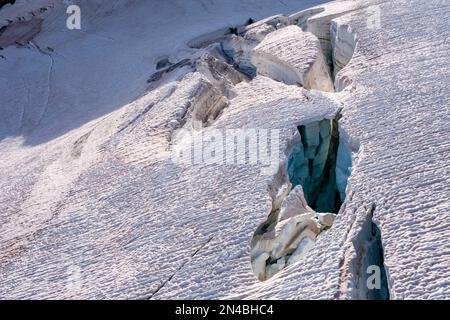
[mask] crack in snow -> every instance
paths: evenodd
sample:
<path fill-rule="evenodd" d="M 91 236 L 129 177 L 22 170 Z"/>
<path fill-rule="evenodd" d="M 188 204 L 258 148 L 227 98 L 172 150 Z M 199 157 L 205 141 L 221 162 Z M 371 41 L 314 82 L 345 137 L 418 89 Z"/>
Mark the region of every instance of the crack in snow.
<path fill-rule="evenodd" d="M 323 120 L 298 127 L 299 136 L 294 138 L 294 143 L 286 170 L 289 177 L 289 184 L 280 190 L 279 199 L 273 202 L 273 208 L 266 221 L 261 224 L 255 232 L 251 242 L 252 253 L 251 254 L 252 268 L 259 280 L 266 280 L 289 264 L 296 262 L 313 247 L 317 236 L 323 231 L 330 228 L 345 199 L 345 191 L 351 168 L 351 154 L 344 144 L 340 145 L 338 121 L 341 116 L 339 112 L 333 120 Z M 290 26 L 271 32 L 257 45 L 243 46 L 241 42 L 237 47 L 235 42 L 233 51 L 228 50 L 230 56 L 233 60 L 237 57 L 243 61 L 249 60 L 254 67 L 256 74 L 260 72 L 274 79 L 290 84 L 300 84 L 309 89 L 315 89 L 323 91 L 335 91 L 323 56 L 324 52 L 314 35 L 302 32 L 298 27 Z M 337 45 L 342 33 L 333 32 L 331 62 L 335 64 Z M 346 59 L 338 65 L 342 68 L 350 61 L 355 46 L 353 45 L 350 55 L 340 54 Z M 350 31 L 344 34 L 355 40 Z M 333 80 L 336 70 L 332 67 Z M 252 51 L 259 52 L 259 56 L 251 53 Z M 308 76 L 315 80 L 309 82 Z M 243 55 L 243 49 L 249 51 Z M 308 52 L 302 56 L 302 50 Z M 335 29 L 337 24 L 332 24 Z"/>
<path fill-rule="evenodd" d="M 163 289 L 166 284 L 170 282 L 177 273 L 184 268 L 185 265 L 189 262 L 197 255 L 199 251 L 205 247 L 211 242 L 214 237 L 215 236 L 212 236 L 203 244 L 197 249 L 196 249 L 190 257 L 177 269 L 170 275 L 168 279 L 163 282 L 151 295 L 147 298 L 144 300 L 149 300 L 153 298 L 161 289 Z"/>
<path fill-rule="evenodd" d="M 353 252 L 352 258 L 348 265 L 347 282 L 348 280 L 348 290 L 347 295 L 353 299 L 389 300 L 389 292 L 384 264 L 383 249 L 381 241 L 381 234 L 380 230 L 373 220 L 374 213 L 376 209 L 376 205 L 372 204 L 360 229 L 356 237 L 352 242 L 353 246 L 352 250 Z M 378 267 L 381 274 L 374 274 L 381 278 L 375 280 L 379 282 L 379 288 L 369 288 L 369 267 Z"/>

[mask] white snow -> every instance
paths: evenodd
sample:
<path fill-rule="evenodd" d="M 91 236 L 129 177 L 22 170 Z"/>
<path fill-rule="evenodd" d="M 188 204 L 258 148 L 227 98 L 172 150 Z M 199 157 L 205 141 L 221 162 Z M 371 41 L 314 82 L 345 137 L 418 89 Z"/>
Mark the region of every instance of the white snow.
<path fill-rule="evenodd" d="M 265 75 L 288 84 L 300 84 L 307 89 L 315 89 L 323 91 L 334 91 L 333 85 L 321 48 L 319 40 L 313 34 L 302 31 L 297 25 L 291 25 L 268 34 L 255 49 L 255 53 L 252 57 L 252 62 L 257 68 L 258 73 Z"/>
<path fill-rule="evenodd" d="M 6 46 L 0 53 L 0 298 L 200 299 L 205 298 L 342 299 L 378 297 L 364 287 L 367 265 L 385 263 L 390 299 L 450 299 L 449 205 L 450 183 L 449 105 L 448 38 L 450 7 L 445 1 L 337 1 L 300 11 L 323 1 L 145 1 L 141 0 L 103 1 L 76 1 L 82 9 L 82 30 L 67 30 L 65 25 L 67 1 L 19 1 L 0 10 L 0 26 L 9 26 L 8 37 L 15 38 L 24 21 L 43 20 L 37 35 L 25 28 L 26 43 Z M 313 211 L 307 204 L 300 186 L 290 187 L 288 161 L 300 138 L 298 127 L 335 119 L 339 113 L 339 144 L 336 162 L 336 185 L 343 204 L 338 214 Z M 309 37 L 315 49 L 308 59 L 314 63 L 322 58 L 315 37 L 319 39 L 323 55 L 319 70 L 333 66 L 335 92 L 323 92 L 323 78 L 311 89 L 287 83 L 282 61 L 298 69 L 294 48 L 309 51 L 294 40 Z M 259 141 L 271 136 L 271 170 L 264 170 L 268 163 L 251 162 L 252 149 L 231 148 L 238 159 L 251 159 L 241 164 L 219 161 L 216 142 L 226 138 L 238 132 L 240 139 L 257 132 Z M 211 42 L 243 40 L 246 61 L 259 50 L 270 51 L 272 67 L 251 79 L 232 68 L 219 53 L 220 46 Z M 216 154 L 198 158 L 194 147 L 192 162 L 174 162 L 173 151 L 188 146 L 194 136 Z M 158 61 L 168 62 L 158 81 L 147 83 Z M 279 209 L 272 234 L 257 231 Z M 373 7 L 380 9 L 380 27 L 368 23 Z M 282 13 L 288 14 L 243 27 L 248 18 L 260 19 Z M 230 26 L 238 26 L 243 37 L 223 35 Z M 272 40 L 290 52 L 265 47 Z M 164 70 L 186 58 L 184 67 Z M 266 260 L 272 256 L 278 259 L 266 267 Z M 203 44 L 201 49 L 191 48 L 187 44 Z M 285 26 L 280 20 L 300 26 Z M 307 226 L 298 236 L 298 226 Z M 376 224 L 379 234 L 372 233 Z"/>

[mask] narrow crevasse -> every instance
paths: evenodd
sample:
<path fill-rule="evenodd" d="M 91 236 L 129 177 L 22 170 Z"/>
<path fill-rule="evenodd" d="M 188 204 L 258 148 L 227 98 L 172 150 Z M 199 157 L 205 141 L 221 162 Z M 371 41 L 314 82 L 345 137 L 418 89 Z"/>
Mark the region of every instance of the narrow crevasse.
<path fill-rule="evenodd" d="M 345 67 L 350 61 L 352 57 L 356 47 L 356 36 L 352 31 L 349 25 L 341 23 L 337 20 L 333 20 L 330 27 L 332 54 L 332 62 L 333 78 L 335 78 L 339 71 Z"/>
<path fill-rule="evenodd" d="M 343 90 L 351 83 L 351 79 L 344 72 L 340 72 L 351 60 L 355 51 L 357 43 L 357 39 L 356 35 L 352 30 L 349 25 L 343 23 L 338 19 L 332 21 L 330 27 L 332 51 L 332 78 L 333 76 L 335 90 L 338 92 Z"/>
<path fill-rule="evenodd" d="M 272 197 L 272 209 L 266 221 L 261 224 L 256 231 L 251 242 L 251 258 L 253 271 L 260 281 L 266 280 L 288 265 L 297 262 L 313 247 L 317 237 L 320 233 L 330 228 L 345 199 L 347 181 L 351 171 L 351 152 L 345 142 L 340 142 L 338 122 L 339 114 L 333 119 L 326 119 L 299 126 L 297 134 L 293 138 L 292 145 L 288 154 L 287 165 L 281 169 L 286 181 L 278 190 L 277 195 Z"/>
<path fill-rule="evenodd" d="M 269 279 L 277 272 L 300 259 L 313 247 L 319 234 L 331 227 L 337 214 L 345 200 L 347 183 L 352 167 L 352 151 L 344 137 L 340 137 L 339 122 L 340 112 L 332 119 L 324 119 L 298 126 L 288 156 L 285 172 L 287 183 L 280 187 L 279 192 L 273 199 L 272 209 L 266 221 L 259 226 L 251 240 L 251 260 L 254 273 L 262 281 Z M 349 81 L 338 72 L 350 61 L 357 41 L 348 27 L 332 20 L 340 15 L 325 18 L 325 23 L 319 25 L 327 27 L 328 32 L 319 32 L 310 26 L 312 33 L 303 32 L 293 26 L 284 27 L 267 35 L 245 58 L 245 63 L 252 68 L 253 73 L 260 73 L 287 84 L 297 84 L 309 89 L 334 92 L 333 80 L 337 86 L 336 91 L 343 90 Z M 309 76 L 315 81 L 307 81 Z M 314 65 L 320 66 L 314 70 Z"/>
<path fill-rule="evenodd" d="M 158 81 L 162 81 L 180 68 L 185 68 L 199 77 L 199 85 L 192 100 L 181 112 L 181 118 L 173 122 L 174 129 L 182 127 L 191 120 L 193 130 L 200 130 L 212 123 L 228 105 L 229 100 L 235 96 L 234 86 L 241 81 L 251 81 L 257 75 L 265 76 L 288 85 L 300 86 L 307 90 L 313 90 L 331 93 L 335 91 L 332 73 L 334 62 L 329 65 L 328 60 L 335 56 L 330 52 L 339 41 L 327 41 L 334 46 L 329 50 L 324 50 L 317 36 L 312 33 L 303 31 L 298 25 L 292 25 L 288 17 L 279 15 L 251 24 L 236 31 L 218 38 L 220 43 L 207 44 L 196 57 L 173 64 L 167 56 L 156 60 L 157 71 L 148 82 L 158 85 Z M 333 119 L 324 119 L 298 126 L 287 154 L 287 161 L 281 165 L 275 190 L 272 194 L 272 207 L 265 221 L 261 223 L 255 232 L 251 241 L 251 262 L 253 271 L 260 281 L 265 281 L 285 267 L 298 261 L 314 246 L 317 236 L 322 232 L 330 228 L 345 199 L 345 190 L 350 171 L 352 157 L 350 149 L 340 141 L 338 122 L 340 113 Z M 328 37 L 332 34 L 338 38 L 341 34 L 328 32 Z M 339 63 L 340 68 L 345 60 L 345 56 Z"/>
<path fill-rule="evenodd" d="M 373 214 L 375 210 L 375 206 L 373 206 L 368 215 L 364 224 L 357 236 L 353 241 L 355 257 L 351 260 L 349 267 L 349 291 L 347 297 L 352 299 L 385 300 L 389 300 L 390 296 L 386 271 L 384 264 L 384 255 L 381 237 L 381 231 L 373 219 Z"/>
<path fill-rule="evenodd" d="M 289 157 L 288 166 L 289 179 L 294 186 L 301 185 L 304 191 L 305 198 L 309 206 L 314 210 L 320 212 L 328 212 L 337 213 L 343 201 L 340 196 L 336 181 L 336 164 L 339 141 L 338 119 L 331 120 L 325 119 L 320 121 L 304 125 L 297 127 L 301 137 L 296 139 L 293 149 Z"/>

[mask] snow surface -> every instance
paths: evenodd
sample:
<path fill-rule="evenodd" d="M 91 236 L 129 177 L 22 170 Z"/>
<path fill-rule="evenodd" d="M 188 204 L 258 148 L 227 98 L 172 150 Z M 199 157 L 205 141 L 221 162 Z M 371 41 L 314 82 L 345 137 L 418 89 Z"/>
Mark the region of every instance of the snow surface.
<path fill-rule="evenodd" d="M 257 68 L 259 73 L 281 81 L 287 84 L 294 84 L 298 83 L 307 89 L 315 89 L 325 91 L 334 91 L 333 84 L 321 48 L 320 43 L 317 37 L 310 33 L 304 32 L 296 25 L 292 25 L 287 27 L 273 32 L 267 35 L 255 49 L 253 60 Z M 280 70 L 279 66 L 283 67 Z"/>
<path fill-rule="evenodd" d="M 0 26 L 23 15 L 27 21 L 43 18 L 41 29 L 27 44 L 6 46 L 0 53 L 0 298 L 119 298 L 123 299 L 206 298 L 338 299 L 365 298 L 361 286 L 361 255 L 359 241 L 371 216 L 380 229 L 390 299 L 450 298 L 450 213 L 449 108 L 448 37 L 450 8 L 447 1 L 338 1 L 295 13 L 321 1 L 117 1 L 78 1 L 82 9 L 82 31 L 70 31 L 65 28 L 65 7 L 70 1 L 19 1 L 0 10 Z M 287 161 L 299 125 L 336 117 L 339 112 L 340 143 L 337 161 L 341 190 L 351 168 L 344 204 L 330 229 L 320 234 L 308 252 L 264 282 L 258 280 L 252 269 L 250 242 L 259 225 L 267 219 L 277 195 L 287 182 Z M 283 83 L 260 74 L 251 79 L 234 75 L 225 66 L 218 74 L 205 72 L 205 64 L 195 72 L 198 61 L 176 70 L 157 83 L 147 83 L 161 57 L 174 62 L 198 57 L 206 50 L 187 47 L 189 40 L 210 38 L 216 30 L 245 23 L 248 18 L 260 19 L 277 13 L 292 14 L 289 20 L 320 39 L 324 53 L 337 70 L 334 94 Z M 279 129 L 279 157 L 270 171 L 265 164 L 239 165 L 201 162 L 194 165 L 174 162 L 172 152 L 179 141 L 178 132 L 192 128 L 199 134 L 214 135 L 218 129 Z M 381 9 L 381 28 L 369 28 L 370 5 Z M 38 10 L 41 5 L 50 8 L 37 17 L 26 12 Z M 222 63 L 210 59 L 217 70 Z"/>

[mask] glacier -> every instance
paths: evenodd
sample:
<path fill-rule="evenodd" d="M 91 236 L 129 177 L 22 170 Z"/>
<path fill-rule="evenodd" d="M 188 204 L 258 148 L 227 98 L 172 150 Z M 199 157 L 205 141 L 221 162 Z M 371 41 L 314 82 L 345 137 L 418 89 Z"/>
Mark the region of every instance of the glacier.
<path fill-rule="evenodd" d="M 235 0 L 220 2 L 192 1 L 94 0 L 19 0 L 0 9 L 0 299 L 450 299 L 450 232 L 449 89 L 449 2 L 440 0 L 268 1 Z M 81 8 L 81 30 L 66 29 L 67 5 L 76 4 Z M 381 269 L 381 289 L 370 289 L 367 285 L 371 265 Z M 182 155 L 182 161 L 176 161 L 173 154 Z"/>

